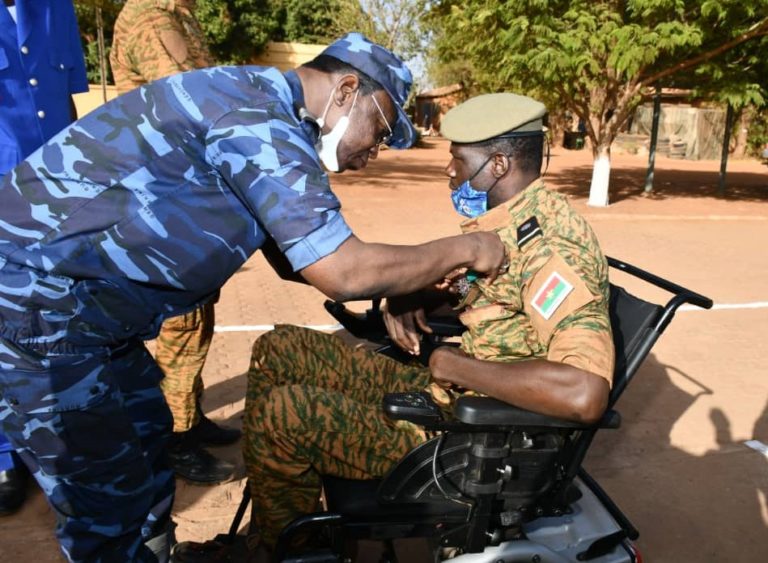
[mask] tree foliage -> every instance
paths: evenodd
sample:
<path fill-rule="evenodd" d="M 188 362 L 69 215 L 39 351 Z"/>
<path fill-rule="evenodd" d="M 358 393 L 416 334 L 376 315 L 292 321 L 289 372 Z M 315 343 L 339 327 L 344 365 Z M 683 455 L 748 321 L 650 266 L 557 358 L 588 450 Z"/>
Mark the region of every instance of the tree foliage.
<path fill-rule="evenodd" d="M 349 31 L 359 31 L 375 41 L 388 46 L 406 59 L 423 49 L 418 20 L 424 14 L 427 0 L 196 0 L 196 16 L 200 22 L 215 58 L 221 64 L 241 64 L 249 62 L 264 49 L 269 40 L 308 43 L 328 43 Z M 96 10 L 101 9 L 107 54 L 112 41 L 114 23 L 125 0 L 74 0 L 82 37 L 89 80 L 94 83 L 100 81 L 97 40 Z"/>
<path fill-rule="evenodd" d="M 74 5 L 80 31 L 85 59 L 88 79 L 90 83 L 97 83 L 101 81 L 98 47 L 98 35 L 96 11 L 100 9 L 105 41 L 105 55 L 108 59 L 109 51 L 112 41 L 114 23 L 125 0 L 75 0 Z M 112 81 L 108 63 L 106 67 L 108 72 L 106 79 Z"/>
<path fill-rule="evenodd" d="M 425 0 L 197 0 L 197 15 L 219 60 L 229 62 L 246 62 L 263 49 L 268 40 L 321 44 L 328 43 L 349 31 L 360 31 L 371 39 L 386 45 L 407 57 L 416 52 L 419 44 L 418 21 L 424 10 Z"/>
<path fill-rule="evenodd" d="M 697 78 L 700 88 L 718 76 L 720 91 L 743 103 L 765 100 L 766 78 L 760 71 L 758 45 L 768 33 L 768 0 L 478 0 L 468 3 L 457 0 L 437 0 L 427 18 L 427 25 L 434 37 L 434 54 L 441 66 L 460 65 L 471 89 L 482 91 L 512 89 L 537 95 L 551 107 L 565 107 L 584 121 L 596 157 L 610 154 L 610 146 L 620 128 L 655 83 L 667 85 L 686 76 Z"/>

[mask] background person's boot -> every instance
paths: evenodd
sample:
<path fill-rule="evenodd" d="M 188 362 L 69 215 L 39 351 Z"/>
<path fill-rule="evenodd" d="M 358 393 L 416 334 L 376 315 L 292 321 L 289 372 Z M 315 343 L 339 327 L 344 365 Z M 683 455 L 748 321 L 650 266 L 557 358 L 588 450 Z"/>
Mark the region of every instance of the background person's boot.
<path fill-rule="evenodd" d="M 234 475 L 234 464 L 217 458 L 200 446 L 192 430 L 185 432 L 173 434 L 168 453 L 168 463 L 177 475 L 193 483 L 212 484 L 228 480 Z"/>
<path fill-rule="evenodd" d="M 3 468 L 0 472 L 0 515 L 7 515 L 16 512 L 22 505 L 26 497 L 26 490 L 29 473 L 26 467 L 14 451 L 1 454 L 7 457 L 6 463 L 3 464 Z"/>
<path fill-rule="evenodd" d="M 198 423 L 192 428 L 189 431 L 197 442 L 198 444 L 212 446 L 223 446 L 232 444 L 238 441 L 241 436 L 241 431 L 237 429 L 220 426 L 211 420 L 200 410 L 198 405 Z"/>

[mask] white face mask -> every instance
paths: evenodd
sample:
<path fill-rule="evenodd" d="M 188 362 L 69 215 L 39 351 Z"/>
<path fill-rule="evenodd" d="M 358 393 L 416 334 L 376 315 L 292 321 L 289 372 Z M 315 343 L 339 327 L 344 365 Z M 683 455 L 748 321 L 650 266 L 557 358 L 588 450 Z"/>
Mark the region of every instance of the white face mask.
<path fill-rule="evenodd" d="M 355 94 L 349 114 L 342 116 L 329 133 L 320 136 L 315 147 L 321 160 L 326 168 L 332 172 L 339 172 L 340 168 L 338 160 L 338 147 L 342 138 L 348 129 L 350 121 L 349 117 L 354 109 L 359 92 L 359 89 Z M 325 124 L 325 117 L 326 117 L 333 99 L 333 92 L 332 92 L 322 116 L 317 121 L 318 126 L 322 129 Z"/>

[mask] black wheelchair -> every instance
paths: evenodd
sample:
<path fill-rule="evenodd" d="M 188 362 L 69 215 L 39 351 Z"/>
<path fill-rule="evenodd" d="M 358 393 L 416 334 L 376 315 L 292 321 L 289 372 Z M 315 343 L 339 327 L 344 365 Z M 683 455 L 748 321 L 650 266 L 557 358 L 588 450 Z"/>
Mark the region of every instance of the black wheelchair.
<path fill-rule="evenodd" d="M 451 419 L 445 420 L 426 394 L 416 393 L 393 394 L 386 396 L 383 407 L 388 416 L 421 424 L 435 436 L 411 451 L 380 480 L 356 481 L 327 476 L 323 480 L 327 511 L 298 517 L 281 532 L 274 553 L 274 560 L 296 563 L 354 561 L 358 540 L 382 541 L 382 561 L 398 561 L 393 541 L 402 538 L 425 538 L 432 561 L 450 559 L 458 563 L 557 562 L 586 561 L 604 563 L 634 562 L 642 560 L 633 541 L 640 535 L 628 518 L 581 466 L 597 430 L 618 428 L 622 419 L 614 406 L 679 307 L 685 303 L 711 309 L 712 300 L 612 257 L 608 265 L 673 294 L 664 305 L 648 302 L 611 283 L 610 311 L 616 355 L 614 380 L 606 413 L 599 422 L 589 425 L 547 417 L 486 397 L 465 396 L 458 400 Z M 353 336 L 384 344 L 378 351 L 396 358 L 401 354 L 387 339 L 377 301 L 364 315 L 350 313 L 342 304 L 326 301 L 326 307 Z M 453 319 L 430 318 L 434 333 L 423 348 L 423 357 L 446 337 L 458 336 L 463 328 Z M 296 539 L 318 531 L 325 539 L 324 547 L 295 549 Z M 247 489 L 230 530 L 230 538 L 236 534 L 248 503 Z"/>

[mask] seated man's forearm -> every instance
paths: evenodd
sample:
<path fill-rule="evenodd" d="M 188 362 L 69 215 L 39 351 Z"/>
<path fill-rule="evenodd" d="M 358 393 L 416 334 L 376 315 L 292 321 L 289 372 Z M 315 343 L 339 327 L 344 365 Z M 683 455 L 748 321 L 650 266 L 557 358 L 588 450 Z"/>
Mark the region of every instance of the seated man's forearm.
<path fill-rule="evenodd" d="M 478 392 L 528 410 L 555 417 L 587 423 L 593 423 L 600 419 L 606 407 L 610 390 L 608 382 L 602 377 L 567 364 L 538 359 L 508 363 L 480 360 L 440 349 L 431 356 L 430 365 L 434 379 Z"/>

